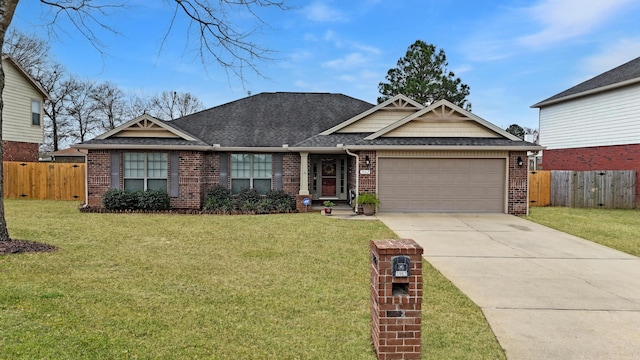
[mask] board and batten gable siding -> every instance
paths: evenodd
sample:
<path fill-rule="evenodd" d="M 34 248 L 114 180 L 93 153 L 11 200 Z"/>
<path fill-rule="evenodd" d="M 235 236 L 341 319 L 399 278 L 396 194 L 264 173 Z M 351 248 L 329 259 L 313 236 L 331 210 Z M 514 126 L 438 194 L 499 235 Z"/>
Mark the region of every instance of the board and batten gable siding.
<path fill-rule="evenodd" d="M 626 87 L 584 97 L 540 108 L 540 144 L 550 150 L 555 149 L 632 144 L 640 143 L 640 84 Z"/>
<path fill-rule="evenodd" d="M 496 138 L 500 136 L 479 124 L 474 121 L 468 120 L 440 120 L 417 118 L 398 128 L 383 135 L 383 137 L 461 137 L 484 138 Z"/>
<path fill-rule="evenodd" d="M 349 125 L 344 128 L 336 132 L 340 133 L 370 133 L 375 132 L 396 122 L 412 114 L 415 111 L 399 110 L 380 110 L 361 119 L 352 124 Z"/>
<path fill-rule="evenodd" d="M 8 60 L 3 60 L 3 69 L 5 73 L 5 85 L 2 96 L 4 104 L 3 111 L 3 129 L 2 127 L 3 140 L 8 141 L 35 143 L 42 143 L 44 138 L 42 107 L 44 106 L 44 100 L 42 94 L 36 90 Z M 31 123 L 31 100 L 39 100 L 41 104 L 41 117 L 40 126 L 33 126 Z"/>

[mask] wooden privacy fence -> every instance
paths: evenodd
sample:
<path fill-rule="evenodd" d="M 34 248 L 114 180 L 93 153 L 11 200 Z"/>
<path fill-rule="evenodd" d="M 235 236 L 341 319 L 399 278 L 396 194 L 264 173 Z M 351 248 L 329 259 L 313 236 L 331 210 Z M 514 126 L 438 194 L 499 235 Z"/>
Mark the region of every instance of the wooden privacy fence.
<path fill-rule="evenodd" d="M 551 171 L 530 171 L 529 174 L 529 200 L 530 206 L 539 206 L 537 207 L 547 206 L 551 205 L 551 201 L 550 197 L 551 191 Z"/>
<path fill-rule="evenodd" d="M 540 171 L 530 172 L 529 178 L 530 182 L 529 197 L 531 206 L 562 206 L 578 208 L 635 208 L 636 180 L 635 171 L 631 170 L 587 171 L 565 171 L 555 170 L 553 171 Z M 549 202 L 544 201 L 546 195 Z"/>
<path fill-rule="evenodd" d="M 4 186 L 5 198 L 15 198 L 47 200 L 74 200 L 85 201 L 85 164 L 80 163 L 14 162 L 4 162 L 3 165 Z"/>

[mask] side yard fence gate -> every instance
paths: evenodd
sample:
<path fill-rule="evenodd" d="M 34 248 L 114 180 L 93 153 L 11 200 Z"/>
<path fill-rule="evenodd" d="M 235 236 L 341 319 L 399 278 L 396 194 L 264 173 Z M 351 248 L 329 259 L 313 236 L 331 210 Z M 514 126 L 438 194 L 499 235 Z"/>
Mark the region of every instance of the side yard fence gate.
<path fill-rule="evenodd" d="M 6 198 L 49 200 L 72 200 L 85 201 L 85 164 L 81 163 L 60 163 L 38 162 L 3 162 L 4 190 L 5 199 Z"/>
<path fill-rule="evenodd" d="M 554 170 L 552 171 L 532 171 L 529 175 L 529 194 L 530 206 L 561 206 L 579 208 L 625 208 L 630 209 L 635 207 L 636 185 L 636 172 L 632 170 L 586 171 L 566 171 Z"/>

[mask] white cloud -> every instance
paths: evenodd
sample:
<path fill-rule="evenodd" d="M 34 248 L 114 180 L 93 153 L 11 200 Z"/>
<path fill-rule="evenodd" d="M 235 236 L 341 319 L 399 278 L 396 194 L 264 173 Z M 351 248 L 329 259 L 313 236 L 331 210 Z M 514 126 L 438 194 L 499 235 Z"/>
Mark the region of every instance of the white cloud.
<path fill-rule="evenodd" d="M 585 38 L 632 9 L 638 7 L 638 2 L 634 0 L 616 0 L 596 1 L 574 0 L 539 0 L 532 6 L 516 8 L 503 8 L 493 18 L 485 19 L 477 25 L 477 30 L 463 47 L 474 61 L 492 61 L 502 59 L 533 50 L 545 49 L 551 46 L 565 43 L 569 40 Z"/>
<path fill-rule="evenodd" d="M 523 45 L 538 47 L 556 43 L 568 39 L 589 33 L 628 6 L 633 4 L 633 0 L 623 0 L 589 1 L 586 5 L 584 0 L 545 0 L 542 2 L 529 8 L 524 9 L 524 14 L 542 26 L 541 30 L 533 34 L 521 37 L 517 40 Z"/>
<path fill-rule="evenodd" d="M 319 22 L 339 22 L 348 20 L 347 16 L 341 12 L 335 9 L 330 7 L 326 4 L 321 2 L 315 2 L 310 5 L 303 8 L 303 11 L 308 19 L 312 21 Z"/>
<path fill-rule="evenodd" d="M 367 58 L 360 53 L 352 53 L 348 54 L 344 57 L 329 61 L 322 64 L 323 67 L 330 68 L 338 70 L 343 70 L 358 67 L 368 62 Z"/>
<path fill-rule="evenodd" d="M 640 54 L 640 38 L 632 38 L 630 39 L 622 39 L 604 48 L 602 52 L 586 58 L 583 62 L 583 66 L 585 73 L 585 77 L 580 81 L 582 81 L 612 69 L 638 57 Z"/>

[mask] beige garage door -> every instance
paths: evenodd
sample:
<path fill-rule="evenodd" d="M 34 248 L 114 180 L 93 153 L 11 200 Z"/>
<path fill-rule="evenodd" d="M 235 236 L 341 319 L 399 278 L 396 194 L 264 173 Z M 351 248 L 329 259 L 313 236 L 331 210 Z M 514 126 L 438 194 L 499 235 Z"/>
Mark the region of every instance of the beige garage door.
<path fill-rule="evenodd" d="M 503 213 L 505 201 L 505 159 L 434 159 L 402 158 L 380 158 L 378 164 L 378 179 L 379 197 L 381 201 L 380 211 L 422 212 L 484 212 Z"/>

